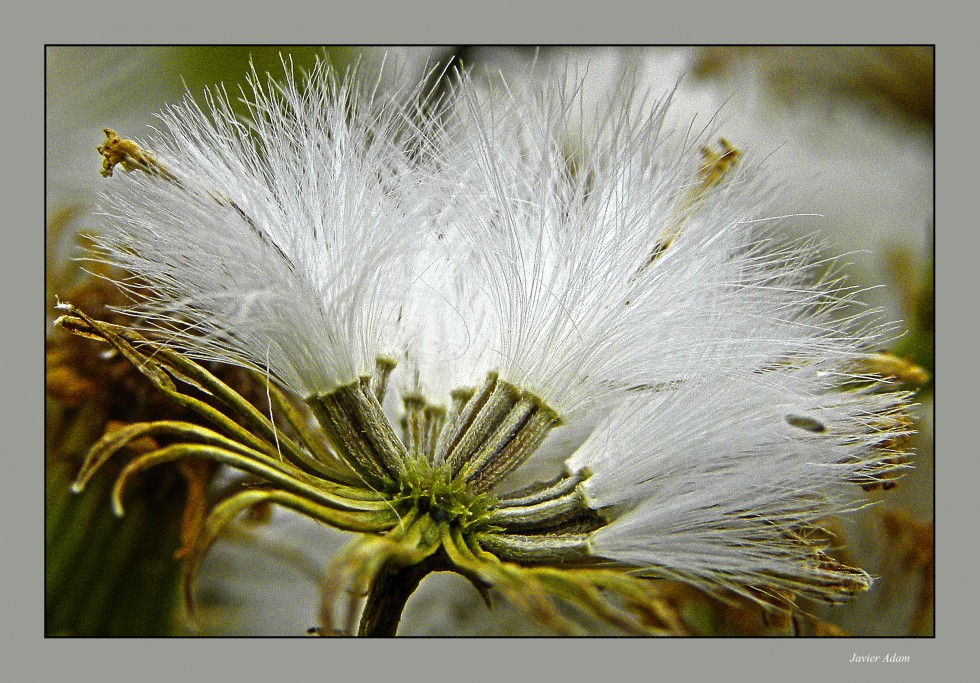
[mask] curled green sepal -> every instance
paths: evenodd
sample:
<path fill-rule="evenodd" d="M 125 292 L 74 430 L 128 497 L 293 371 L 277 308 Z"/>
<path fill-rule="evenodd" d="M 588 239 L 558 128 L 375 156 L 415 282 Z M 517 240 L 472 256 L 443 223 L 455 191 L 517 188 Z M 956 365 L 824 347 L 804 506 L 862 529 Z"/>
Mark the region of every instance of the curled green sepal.
<path fill-rule="evenodd" d="M 561 634 L 572 635 L 586 632 L 581 625 L 557 608 L 560 601 L 585 616 L 594 618 L 635 635 L 685 634 L 684 626 L 670 607 L 658 594 L 655 582 L 626 574 L 616 569 L 539 566 L 527 566 L 502 560 L 480 546 L 495 535 L 488 534 L 479 541 L 456 530 L 445 529 L 443 533 L 443 545 L 450 560 L 475 585 L 479 583 L 492 586 L 517 607 L 529 613 L 546 626 Z"/>
<path fill-rule="evenodd" d="M 181 443 L 165 447 L 137 457 L 125 466 L 118 476 L 112 491 L 113 508 L 117 515 L 123 516 L 122 495 L 126 485 L 134 474 L 157 465 L 186 458 L 197 458 L 227 465 L 258 477 L 268 483 L 294 494 L 305 497 L 313 503 L 339 510 L 383 512 L 390 511 L 390 527 L 398 520 L 386 500 L 372 501 L 349 498 L 343 495 L 344 487 L 315 479 L 291 466 L 257 452 L 244 455 L 240 452 L 204 444 Z M 361 528 L 350 528 L 354 531 L 361 531 Z"/>
<path fill-rule="evenodd" d="M 247 456 L 251 451 L 238 443 L 211 430 L 192 423 L 177 421 L 155 421 L 157 422 L 135 423 L 107 433 L 96 442 L 87 454 L 72 486 L 72 492 L 81 493 L 94 474 L 117 452 L 143 437 L 169 436 L 193 442 L 225 448 Z"/>
<path fill-rule="evenodd" d="M 68 313 L 55 320 L 56 324 L 78 335 L 109 343 L 160 390 L 178 404 L 199 414 L 223 434 L 248 447 L 276 457 L 285 457 L 298 467 L 311 474 L 343 484 L 357 485 L 357 479 L 330 462 L 322 462 L 310 456 L 308 452 L 275 428 L 274 424 L 238 393 L 205 369 L 182 355 L 146 339 L 131 330 L 95 320 L 68 303 L 59 303 L 58 308 Z M 245 423 L 246 429 L 211 405 L 179 390 L 168 374 L 213 396 L 224 404 L 235 415 Z"/>
<path fill-rule="evenodd" d="M 339 510 L 312 502 L 306 498 L 283 490 L 255 488 L 238 492 L 219 502 L 207 517 L 199 534 L 190 549 L 183 569 L 182 580 L 185 607 L 189 617 L 193 618 L 194 610 L 193 584 L 198 570 L 208 551 L 225 528 L 243 512 L 257 505 L 272 503 L 295 511 L 336 528 L 352 530 L 366 533 L 382 531 L 391 527 L 395 518 L 390 510 L 362 511 Z"/>

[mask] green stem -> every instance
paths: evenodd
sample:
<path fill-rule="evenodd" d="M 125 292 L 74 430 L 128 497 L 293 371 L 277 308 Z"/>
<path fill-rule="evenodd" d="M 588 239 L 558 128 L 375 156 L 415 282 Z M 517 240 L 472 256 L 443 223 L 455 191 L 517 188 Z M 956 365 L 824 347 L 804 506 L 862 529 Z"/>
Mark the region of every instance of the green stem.
<path fill-rule="evenodd" d="M 407 566 L 400 566 L 389 563 L 380 571 L 372 583 L 368 595 L 361 617 L 358 632 L 358 636 L 391 637 L 395 635 L 407 601 L 427 574 L 445 568 L 445 558 L 440 553 L 429 557 L 419 563 Z"/>

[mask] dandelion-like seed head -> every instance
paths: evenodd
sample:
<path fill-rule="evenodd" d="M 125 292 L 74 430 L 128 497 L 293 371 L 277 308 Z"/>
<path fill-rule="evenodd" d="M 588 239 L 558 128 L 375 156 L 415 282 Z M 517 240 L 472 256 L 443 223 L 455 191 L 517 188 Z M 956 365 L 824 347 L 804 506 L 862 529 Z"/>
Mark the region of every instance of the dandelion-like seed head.
<path fill-rule="evenodd" d="M 282 83 L 251 76 L 247 119 L 237 119 L 224 92 L 209 93 L 204 109 L 189 99 L 161 114 L 165 131 L 140 144 L 106 130 L 104 174 L 123 167 L 106 192 L 95 258 L 128 273 L 118 284 L 137 298 L 128 329 L 100 323 L 68 305 L 61 325 L 111 344 L 139 367 L 158 388 L 207 417 L 214 429 L 173 422 L 145 423 L 109 435 L 94 447 L 78 483 L 132 439 L 160 432 L 178 439 L 131 462 L 121 473 L 114 502 L 133 473 L 158 463 L 190 457 L 231 465 L 262 481 L 216 503 L 188 563 L 188 580 L 223 526 L 258 503 L 274 503 L 360 535 L 327 572 L 322 629 L 337 629 L 338 599 L 351 595 L 340 629 L 392 633 L 398 622 L 397 590 L 410 591 L 427 571 L 457 570 L 483 592 L 490 587 L 559 629 L 573 628 L 554 603 L 562 600 L 629 631 L 669 630 L 658 612 L 654 577 L 681 579 L 710 591 L 730 591 L 785 609 L 798 594 L 838 603 L 871 584 L 868 575 L 829 558 L 816 540 L 822 519 L 861 506 L 860 487 L 875 486 L 901 467 L 908 399 L 860 363 L 885 334 L 870 312 L 852 313 L 851 296 L 809 242 L 785 242 L 770 208 L 770 181 L 726 140 L 708 144 L 663 128 L 667 101 L 651 103 L 626 76 L 612 101 L 585 112 L 579 85 L 558 77 L 538 87 L 488 86 L 472 75 L 452 74 L 447 96 L 438 99 L 421 86 L 387 94 L 354 70 L 342 77 L 320 63 L 299 83 L 288 65 Z M 266 377 L 278 424 L 202 369 L 199 360 L 237 364 Z M 187 387 L 202 388 L 223 404 L 221 411 L 190 396 Z M 534 463 L 553 478 L 533 484 L 519 476 Z"/>

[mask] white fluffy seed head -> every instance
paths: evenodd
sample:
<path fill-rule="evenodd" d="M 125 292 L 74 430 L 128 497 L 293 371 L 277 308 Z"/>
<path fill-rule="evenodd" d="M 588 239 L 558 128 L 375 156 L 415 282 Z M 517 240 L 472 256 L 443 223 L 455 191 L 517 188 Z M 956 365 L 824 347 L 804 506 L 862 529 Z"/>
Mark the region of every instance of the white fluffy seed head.
<path fill-rule="evenodd" d="M 134 173 L 114 181 L 104 203 L 105 229 L 98 241 L 101 259 L 134 274 L 124 285 L 145 298 L 138 309 L 147 323 L 170 331 L 170 341 L 196 356 L 264 370 L 302 396 L 324 393 L 370 372 L 379 354 L 400 360 L 392 385 L 447 405 L 452 390 L 478 384 L 489 371 L 538 396 L 565 420 L 538 456 L 591 474 L 581 487 L 591 505 L 611 520 L 590 542 L 595 554 L 702 584 L 778 589 L 830 584 L 840 576 L 818 563 L 792 537 L 799 527 L 858 505 L 854 490 L 889 467 L 882 443 L 903 437 L 906 395 L 857 384 L 848 371 L 861 352 L 884 341 L 871 311 L 855 311 L 851 298 L 811 242 L 783 243 L 765 175 L 748 158 L 707 188 L 698 141 L 662 129 L 666 103 L 650 103 L 625 77 L 616 97 L 593 111 L 581 111 L 578 90 L 559 78 L 528 89 L 481 86 L 472 76 L 458 76 L 446 101 L 423 112 L 421 86 L 400 97 L 383 97 L 319 65 L 302 84 L 251 81 L 250 123 L 235 118 L 225 95 L 209 96 L 206 112 L 189 100 L 161 116 L 167 131 L 147 142 L 178 183 Z"/>

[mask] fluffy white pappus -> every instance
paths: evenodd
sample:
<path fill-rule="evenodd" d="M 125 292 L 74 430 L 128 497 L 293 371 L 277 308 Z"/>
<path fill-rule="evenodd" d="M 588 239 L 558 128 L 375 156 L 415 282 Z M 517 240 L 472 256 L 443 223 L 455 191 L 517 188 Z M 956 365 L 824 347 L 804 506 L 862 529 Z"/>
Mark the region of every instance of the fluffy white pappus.
<path fill-rule="evenodd" d="M 804 591 L 833 599 L 835 592 L 820 589 L 842 578 L 840 572 L 817 561 L 809 547 L 794 540 L 801 530 L 829 516 L 861 507 L 860 486 L 901 467 L 884 445 L 910 433 L 904 416 L 908 395 L 901 392 L 871 392 L 868 387 L 842 390 L 840 379 L 822 371 L 784 366 L 757 373 L 691 379 L 657 391 L 642 392 L 604 422 L 566 463 L 571 471 L 589 470 L 591 476 L 579 486 L 594 509 L 604 509 L 611 522 L 593 536 L 589 547 L 594 554 L 710 588 Z"/>
<path fill-rule="evenodd" d="M 448 124 L 433 137 L 453 153 L 443 156 L 444 192 L 453 199 L 442 229 L 466 244 L 469 261 L 460 263 L 479 283 L 478 294 L 489 302 L 495 338 L 488 341 L 502 377 L 537 394 L 567 417 L 574 417 L 617 398 L 612 395 L 634 386 L 675 380 L 693 364 L 723 373 L 758 367 L 785 357 L 855 354 L 869 338 L 846 331 L 855 326 L 833 319 L 844 302 L 833 285 L 814 281 L 812 247 L 802 244 L 777 247 L 778 219 L 770 218 L 769 187 L 749 164 L 731 171 L 725 183 L 704 192 L 699 143 L 661 130 L 667 101 L 650 104 L 627 77 L 615 97 L 595 111 L 577 117 L 580 93 L 557 77 L 535 90 L 478 90 L 465 79 L 456 87 L 456 105 Z M 570 129 L 569 120 L 590 122 Z"/>
<path fill-rule="evenodd" d="M 350 72 L 343 78 L 321 62 L 298 84 L 287 64 L 285 82 L 263 84 L 253 72 L 246 102 L 251 116 L 244 121 L 235 114 L 226 93 L 208 93 L 206 111 L 190 98 L 160 115 L 166 130 L 145 141 L 157 159 L 177 180 L 173 181 L 132 173 L 113 181 L 103 200 L 104 222 L 98 244 L 101 260 L 131 272 L 130 291 L 141 301 L 136 311 L 147 322 L 170 331 L 171 341 L 197 358 L 229 362 L 265 371 L 301 395 L 326 392 L 372 370 L 377 355 L 393 351 L 399 299 L 406 289 L 409 269 L 397 265 L 411 258 L 424 204 L 416 196 L 410 161 L 412 132 L 404 105 L 391 93 L 382 98 Z M 410 103 L 422 97 L 420 86 L 400 99 Z"/>
<path fill-rule="evenodd" d="M 439 239 L 430 239 L 419 244 L 411 282 L 400 310 L 399 325 L 403 348 L 398 365 L 392 378 L 401 393 L 421 393 L 429 403 L 450 406 L 452 392 L 459 389 L 478 386 L 494 368 L 495 360 L 487 342 L 496 336 L 491 326 L 496 322 L 489 311 L 489 303 L 474 290 L 474 283 L 466 278 L 466 269 L 460 267 L 457 245 L 448 245 Z"/>

